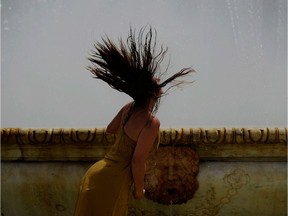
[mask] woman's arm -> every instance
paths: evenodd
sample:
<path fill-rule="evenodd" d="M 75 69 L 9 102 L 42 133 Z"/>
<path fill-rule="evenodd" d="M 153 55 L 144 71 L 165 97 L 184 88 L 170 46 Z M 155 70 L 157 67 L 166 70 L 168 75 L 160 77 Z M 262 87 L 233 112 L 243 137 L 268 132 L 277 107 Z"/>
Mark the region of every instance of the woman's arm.
<path fill-rule="evenodd" d="M 112 120 L 107 127 L 106 130 L 107 133 L 112 133 L 112 134 L 116 133 L 122 121 L 123 112 L 130 106 L 131 102 L 122 107 L 120 111 L 117 114 Z"/>
<path fill-rule="evenodd" d="M 151 124 L 150 124 L 143 129 L 138 139 L 133 156 L 131 164 L 132 168 L 132 173 L 134 181 L 134 198 L 137 199 L 141 199 L 144 195 L 144 178 L 146 165 L 145 164 L 148 157 L 149 153 L 151 150 L 159 132 L 160 123 L 158 119 L 157 118 L 153 118 Z"/>

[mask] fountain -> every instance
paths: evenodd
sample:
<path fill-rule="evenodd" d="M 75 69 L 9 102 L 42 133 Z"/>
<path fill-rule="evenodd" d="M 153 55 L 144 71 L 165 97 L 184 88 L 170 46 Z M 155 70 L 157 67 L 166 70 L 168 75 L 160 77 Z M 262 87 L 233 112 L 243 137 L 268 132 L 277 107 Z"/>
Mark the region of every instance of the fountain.
<path fill-rule="evenodd" d="M 198 187 L 197 175 L 199 171 L 199 160 L 198 156 L 194 150 L 190 147 L 186 146 L 181 147 L 181 148 L 173 146 L 166 146 L 164 147 L 160 147 L 156 153 L 150 157 L 147 163 L 147 169 L 145 177 L 145 187 L 146 189 L 145 194 L 147 198 L 159 203 L 164 204 L 170 205 L 171 203 L 176 204 L 180 204 L 185 203 L 189 200 L 192 199 Z"/>
<path fill-rule="evenodd" d="M 129 215 L 134 216 L 161 215 L 207 215 L 211 216 L 242 215 L 286 215 L 287 203 L 287 128 L 189 128 L 185 129 L 162 129 L 160 136 L 161 143 L 156 153 L 150 157 L 147 163 L 147 170 L 145 178 L 146 198 L 141 201 L 130 199 Z M 84 129 L 80 128 L 37 128 L 1 128 L 1 135 L 1 177 L 2 183 L 1 192 L 3 196 L 1 214 L 6 215 L 41 215 L 45 216 L 56 215 L 72 215 L 76 196 L 80 179 L 89 166 L 103 157 L 110 148 L 115 137 L 105 133 L 105 129 L 101 128 Z"/>

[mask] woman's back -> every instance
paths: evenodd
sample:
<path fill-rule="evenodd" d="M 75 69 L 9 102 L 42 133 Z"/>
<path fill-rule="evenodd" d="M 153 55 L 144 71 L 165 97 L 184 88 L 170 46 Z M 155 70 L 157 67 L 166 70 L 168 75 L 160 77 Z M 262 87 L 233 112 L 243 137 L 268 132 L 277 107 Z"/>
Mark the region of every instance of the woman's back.
<path fill-rule="evenodd" d="M 139 136 L 144 128 L 148 126 L 155 117 L 149 112 L 148 111 L 139 109 L 140 110 L 134 110 L 131 114 L 131 115 L 123 127 L 123 130 L 126 135 L 130 138 L 135 141 L 137 141 Z"/>

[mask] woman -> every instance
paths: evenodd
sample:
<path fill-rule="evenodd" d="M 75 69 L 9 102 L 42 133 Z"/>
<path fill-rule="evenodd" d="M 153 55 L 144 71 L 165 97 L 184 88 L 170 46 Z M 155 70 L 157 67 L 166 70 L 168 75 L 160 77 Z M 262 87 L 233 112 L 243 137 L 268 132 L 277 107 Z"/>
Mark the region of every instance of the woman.
<path fill-rule="evenodd" d="M 129 35 L 126 44 L 121 40 L 119 46 L 116 46 L 109 38 L 103 39 L 103 43 L 98 43 L 94 45 L 95 49 L 89 59 L 93 64 L 87 68 L 98 79 L 102 80 L 118 91 L 123 92 L 132 97 L 133 101 L 123 106 L 118 113 L 107 127 L 106 133 L 116 134 L 116 139 L 114 144 L 104 158 L 90 167 L 84 176 L 81 183 L 79 195 L 74 214 L 74 216 L 123 216 L 127 215 L 128 209 L 128 203 L 131 185 L 134 185 L 133 192 L 134 199 L 140 199 L 145 195 L 144 185 L 145 163 L 150 153 L 158 147 L 159 141 L 159 132 L 160 122 L 154 114 L 158 107 L 159 100 L 162 94 L 162 88 L 179 77 L 185 76 L 194 70 L 186 67 L 160 84 L 160 73 L 156 74 L 167 50 L 162 49 L 156 54 L 156 38 L 150 28 L 145 35 L 145 29 L 141 29 L 138 36 L 130 29 Z M 179 80 L 175 85 L 180 84 Z"/>

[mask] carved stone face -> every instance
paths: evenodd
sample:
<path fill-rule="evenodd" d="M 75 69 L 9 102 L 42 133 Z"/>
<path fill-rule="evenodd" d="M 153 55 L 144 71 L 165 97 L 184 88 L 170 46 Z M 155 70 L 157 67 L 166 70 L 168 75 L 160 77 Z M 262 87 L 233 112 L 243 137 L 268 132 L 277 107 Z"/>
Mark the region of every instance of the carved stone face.
<path fill-rule="evenodd" d="M 194 196 L 194 194 L 198 187 L 198 182 L 196 178 L 199 171 L 199 159 L 194 150 L 190 147 L 178 147 L 170 146 L 168 147 L 160 147 L 155 154 L 151 156 L 148 160 L 146 165 L 145 186 L 145 195 L 147 198 L 159 203 L 166 204 L 171 204 L 169 203 L 178 204 L 185 203 Z"/>

